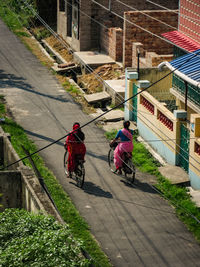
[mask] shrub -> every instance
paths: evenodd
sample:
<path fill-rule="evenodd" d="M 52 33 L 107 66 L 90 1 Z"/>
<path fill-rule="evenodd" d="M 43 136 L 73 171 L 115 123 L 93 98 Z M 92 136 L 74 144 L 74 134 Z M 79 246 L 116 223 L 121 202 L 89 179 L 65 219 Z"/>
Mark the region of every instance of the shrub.
<path fill-rule="evenodd" d="M 24 210 L 12 209 L 7 209 L 2 213 L 0 213 L 0 266 L 60 266 L 89 266 L 89 261 L 84 258 L 81 253 L 81 244 L 74 240 L 68 227 L 59 223 L 52 217 L 40 214 L 38 215 L 30 213 Z"/>

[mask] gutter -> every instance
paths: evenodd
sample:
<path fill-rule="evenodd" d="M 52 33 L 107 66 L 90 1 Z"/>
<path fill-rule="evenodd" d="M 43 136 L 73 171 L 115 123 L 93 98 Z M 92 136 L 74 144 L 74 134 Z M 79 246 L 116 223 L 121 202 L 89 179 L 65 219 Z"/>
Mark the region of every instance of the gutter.
<path fill-rule="evenodd" d="M 161 71 L 164 66 L 165 66 L 175 73 L 177 75 L 183 79 L 185 81 L 195 86 L 195 87 L 199 87 L 200 89 L 200 82 L 197 82 L 190 78 L 186 75 L 181 72 L 177 69 L 172 66 L 169 62 L 165 61 L 166 62 L 163 62 L 158 65 L 158 69 Z"/>

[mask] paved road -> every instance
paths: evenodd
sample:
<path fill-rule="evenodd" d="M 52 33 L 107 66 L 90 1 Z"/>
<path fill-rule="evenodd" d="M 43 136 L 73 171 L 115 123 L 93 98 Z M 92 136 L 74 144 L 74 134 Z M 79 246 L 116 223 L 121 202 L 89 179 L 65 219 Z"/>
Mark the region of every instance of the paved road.
<path fill-rule="evenodd" d="M 108 147 L 102 130 L 98 129 L 93 123 L 85 128 L 87 148 L 86 167 L 86 181 L 84 190 L 79 189 L 71 182 L 65 178 L 63 171 L 63 151 L 62 141 L 41 152 L 48 166 L 53 172 L 66 191 L 70 196 L 81 214 L 87 221 L 91 227 L 92 232 L 115 267 L 152 266 L 200 266 L 200 248 L 193 237 L 176 217 L 173 209 L 148 186 L 151 177 L 138 172 L 137 177 L 140 181 L 137 186 L 131 187 L 125 184 L 122 178 L 111 173 L 108 168 L 107 161 L 107 155 Z M 17 122 L 25 128 L 28 134 L 40 148 L 61 137 L 69 130 L 74 121 L 80 121 L 82 124 L 89 121 L 90 117 L 82 112 L 80 108 L 67 93 L 66 94 L 56 80 L 7 28 L 0 20 L 0 94 L 4 93 Z"/>

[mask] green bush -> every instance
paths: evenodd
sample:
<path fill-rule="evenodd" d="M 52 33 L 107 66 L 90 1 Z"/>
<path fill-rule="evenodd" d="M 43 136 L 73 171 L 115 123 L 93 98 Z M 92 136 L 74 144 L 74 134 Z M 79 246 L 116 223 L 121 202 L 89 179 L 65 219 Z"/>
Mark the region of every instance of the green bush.
<path fill-rule="evenodd" d="M 34 16 L 32 12 L 23 1 L 9 0 L 0 0 L 0 16 L 9 28 L 14 32 L 15 32 L 23 27 L 27 27 L 28 26 L 30 21 L 34 20 Z M 27 0 L 26 2 L 36 11 L 33 0 Z"/>
<path fill-rule="evenodd" d="M 64 266 L 89 266 L 89 261 L 84 258 L 81 253 L 81 244 L 72 238 L 71 232 L 66 225 L 62 225 L 56 222 L 54 218 L 49 216 L 32 214 L 24 210 L 12 209 L 6 209 L 4 212 L 0 213 L 0 266 L 41 266 Z"/>

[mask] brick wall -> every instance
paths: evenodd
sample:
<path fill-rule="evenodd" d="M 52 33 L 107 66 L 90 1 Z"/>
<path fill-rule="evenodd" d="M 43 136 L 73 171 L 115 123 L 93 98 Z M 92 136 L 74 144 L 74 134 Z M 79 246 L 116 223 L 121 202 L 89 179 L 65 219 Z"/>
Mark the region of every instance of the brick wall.
<path fill-rule="evenodd" d="M 172 28 L 166 25 L 162 24 L 157 21 L 152 19 L 137 11 L 129 11 L 124 14 L 125 21 L 124 19 L 123 42 L 123 63 L 125 67 L 132 66 L 132 42 L 140 42 L 144 50 L 150 52 L 154 52 L 160 55 L 172 54 L 173 52 L 172 50 L 173 46 L 164 41 L 141 29 L 128 22 L 128 20 L 147 30 L 157 35 L 161 36 L 161 32 L 162 33 L 172 30 Z M 145 13 L 170 25 L 177 28 L 178 20 L 177 14 L 173 12 L 167 11 L 162 11 L 145 11 Z"/>
<path fill-rule="evenodd" d="M 96 4 L 90 0 L 79 0 L 80 8 L 80 27 L 79 32 L 80 36 L 79 40 L 73 38 L 67 38 L 67 13 L 63 12 L 59 12 L 59 0 L 57 0 L 57 20 L 58 24 L 57 31 L 72 47 L 76 51 L 91 50 L 96 49 L 101 50 L 101 47 L 105 47 L 104 43 L 108 33 L 102 30 L 101 24 L 104 24 L 105 21 L 112 20 L 110 27 L 115 27 L 123 29 L 123 19 L 113 14 L 116 13 L 123 17 L 125 11 L 137 9 L 138 10 L 146 10 L 159 9 L 159 7 L 155 5 L 150 4 L 145 0 L 124 0 L 120 2 L 115 1 L 111 1 L 111 10 L 113 13 L 110 12 L 101 6 L 109 8 L 109 0 L 97 0 L 102 6 Z M 157 0 L 157 3 L 163 5 L 167 8 L 172 9 L 178 8 L 178 0 Z M 63 16 L 66 17 L 64 20 Z"/>
<path fill-rule="evenodd" d="M 200 22 L 199 24 L 200 18 L 200 1 L 198 0 L 180 0 L 180 13 L 181 15 L 179 17 L 179 31 L 185 34 L 189 37 L 196 41 L 196 42 L 200 42 Z"/>
<path fill-rule="evenodd" d="M 113 23 L 114 24 L 112 19 L 109 20 L 105 21 L 104 22 L 104 26 L 100 27 L 100 50 L 104 52 L 117 61 L 122 61 L 122 55 L 123 47 L 122 49 L 123 39 L 123 33 L 121 28 L 119 27 L 113 27 Z"/>

